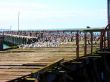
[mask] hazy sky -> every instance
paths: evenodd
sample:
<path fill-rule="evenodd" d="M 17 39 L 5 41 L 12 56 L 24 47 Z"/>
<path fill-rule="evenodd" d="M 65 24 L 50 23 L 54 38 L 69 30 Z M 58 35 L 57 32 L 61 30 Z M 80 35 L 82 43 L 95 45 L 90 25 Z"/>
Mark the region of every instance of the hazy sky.
<path fill-rule="evenodd" d="M 35 30 L 40 29 L 61 29 L 78 28 L 86 28 L 86 26 L 97 27 L 101 27 L 106 26 L 107 22 L 107 0 L 0 0 L 0 28 L 4 29 L 8 29 L 11 27 L 12 30 L 17 30 L 18 26 L 18 21 L 17 23 L 18 16 L 18 12 L 20 12 L 20 30 L 24 30 L 35 29 Z"/>

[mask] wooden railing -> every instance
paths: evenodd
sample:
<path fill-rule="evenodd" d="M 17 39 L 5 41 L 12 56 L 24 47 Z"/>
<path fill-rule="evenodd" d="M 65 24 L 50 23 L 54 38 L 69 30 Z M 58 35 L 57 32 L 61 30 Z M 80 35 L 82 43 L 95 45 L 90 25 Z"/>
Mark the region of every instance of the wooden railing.
<path fill-rule="evenodd" d="M 110 34 L 109 30 L 110 24 L 108 24 L 105 28 L 105 29 L 101 31 L 100 40 L 100 50 L 105 50 L 107 48 L 108 49 L 110 45 L 110 39 L 109 32 Z"/>
<path fill-rule="evenodd" d="M 83 43 L 84 47 L 83 46 L 84 50 L 84 56 L 89 55 L 92 55 L 94 50 L 93 37 L 93 33 L 98 31 L 94 30 L 88 29 L 86 30 L 82 30 L 84 31 L 77 30 L 76 33 L 76 59 L 79 59 L 80 57 L 80 51 L 79 46 L 80 44 L 79 43 L 80 39 L 79 41 L 80 35 L 79 33 L 82 32 L 84 33 L 84 45 Z M 105 50 L 110 48 L 110 31 L 109 27 L 110 29 L 110 24 L 109 24 L 103 29 L 97 29 L 100 34 L 99 38 L 97 40 L 98 44 L 99 42 L 98 46 L 100 50 Z M 88 33 L 90 33 L 90 38 L 89 36 L 90 40 L 89 39 L 90 43 L 89 45 L 87 44 L 88 42 L 87 37 L 88 39 L 87 34 Z M 86 52 L 88 52 L 88 45 L 89 47 L 90 49 L 89 54 Z"/>

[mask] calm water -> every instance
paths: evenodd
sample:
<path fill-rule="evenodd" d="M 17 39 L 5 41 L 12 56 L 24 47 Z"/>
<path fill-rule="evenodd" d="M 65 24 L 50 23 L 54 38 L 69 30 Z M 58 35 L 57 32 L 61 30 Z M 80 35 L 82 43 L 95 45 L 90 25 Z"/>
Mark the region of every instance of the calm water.
<path fill-rule="evenodd" d="M 3 49 L 11 48 L 8 46 L 9 45 L 3 44 L 3 45 Z"/>

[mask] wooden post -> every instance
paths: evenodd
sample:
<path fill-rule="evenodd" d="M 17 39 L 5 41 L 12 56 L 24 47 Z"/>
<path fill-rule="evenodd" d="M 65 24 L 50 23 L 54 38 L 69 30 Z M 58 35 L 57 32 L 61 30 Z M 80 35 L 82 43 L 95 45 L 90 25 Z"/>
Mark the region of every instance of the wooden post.
<path fill-rule="evenodd" d="M 91 36 L 91 54 L 92 56 L 93 48 L 93 32 L 90 32 Z"/>
<path fill-rule="evenodd" d="M 105 30 L 103 41 L 104 39 L 103 43 L 104 41 L 104 50 L 106 47 L 106 32 Z"/>
<path fill-rule="evenodd" d="M 0 51 L 4 50 L 3 49 L 3 40 L 4 38 L 1 34 L 0 37 Z"/>
<path fill-rule="evenodd" d="M 86 57 L 87 53 L 87 34 L 88 33 L 84 32 L 84 54 Z"/>
<path fill-rule="evenodd" d="M 76 59 L 79 59 L 79 31 L 77 31 L 76 36 Z"/>
<path fill-rule="evenodd" d="M 71 42 L 74 40 L 72 38 L 74 37 L 71 37 Z M 71 34 L 72 36 L 72 32 L 71 30 Z"/>
<path fill-rule="evenodd" d="M 103 34 L 101 30 L 100 34 L 101 32 L 100 39 L 100 50 L 104 49 L 103 48 Z"/>

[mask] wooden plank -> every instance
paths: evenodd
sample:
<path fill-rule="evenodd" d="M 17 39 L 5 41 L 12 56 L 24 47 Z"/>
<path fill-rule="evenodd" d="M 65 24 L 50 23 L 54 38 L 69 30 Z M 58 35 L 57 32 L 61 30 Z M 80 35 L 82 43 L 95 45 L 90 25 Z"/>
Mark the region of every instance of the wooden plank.
<path fill-rule="evenodd" d="M 39 69 L 44 67 L 42 66 L 0 66 L 0 69 L 17 69 L 15 68 L 20 69 Z"/>
<path fill-rule="evenodd" d="M 17 69 L 0 69 L 0 71 L 11 72 L 31 72 L 37 69 L 19 69 L 15 68 Z"/>
<path fill-rule="evenodd" d="M 4 75 L 16 76 L 21 76 L 30 74 L 32 72 L 10 72 L 2 71 L 1 73 L 0 71 L 0 75 L 6 76 Z"/>
<path fill-rule="evenodd" d="M 4 75 L 0 75 L 0 80 L 8 80 L 8 81 L 16 78 L 20 78 L 22 76 L 16 76 Z"/>
<path fill-rule="evenodd" d="M 27 64 L 46 64 L 44 65 L 51 63 L 51 61 L 46 61 L 49 59 L 45 60 L 47 59 L 44 59 L 44 62 L 42 58 L 40 61 L 35 61 L 35 60 L 32 62 L 25 62 L 21 61 L 23 62 L 15 61 L 0 61 L 0 65 L 19 65 L 17 66 L 22 65 L 20 66 Z"/>
<path fill-rule="evenodd" d="M 10 80 L 0 80 L 0 82 L 8 82 Z"/>
<path fill-rule="evenodd" d="M 48 64 L 40 63 L 25 63 L 27 64 L 23 64 L 23 66 L 46 66 Z"/>

